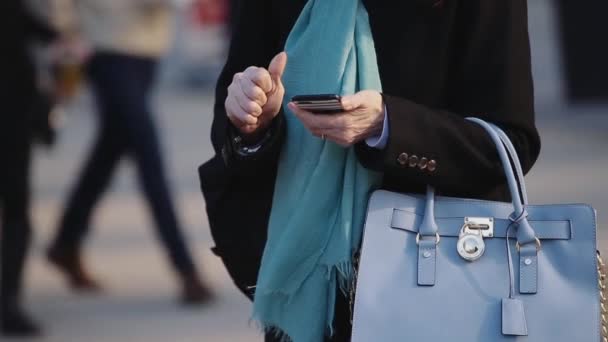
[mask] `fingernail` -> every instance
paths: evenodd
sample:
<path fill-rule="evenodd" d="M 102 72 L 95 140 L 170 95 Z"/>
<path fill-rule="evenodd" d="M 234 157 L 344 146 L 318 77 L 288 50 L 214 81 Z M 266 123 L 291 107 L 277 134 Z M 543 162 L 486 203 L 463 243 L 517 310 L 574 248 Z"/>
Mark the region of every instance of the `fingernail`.
<path fill-rule="evenodd" d="M 296 106 L 293 102 L 289 102 L 288 104 L 288 108 L 292 110 L 295 110 L 296 108 Z"/>

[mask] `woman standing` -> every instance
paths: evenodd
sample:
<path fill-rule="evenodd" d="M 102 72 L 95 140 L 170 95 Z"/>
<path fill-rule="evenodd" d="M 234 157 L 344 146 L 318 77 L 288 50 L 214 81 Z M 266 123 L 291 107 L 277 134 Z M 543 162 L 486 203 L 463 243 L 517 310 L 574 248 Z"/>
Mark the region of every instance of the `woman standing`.
<path fill-rule="evenodd" d="M 269 332 L 267 341 L 288 337 L 294 341 L 346 341 L 350 339 L 349 306 L 343 292 L 349 289 L 353 271 L 353 257 L 358 250 L 368 194 L 377 187 L 402 192 L 423 192 L 427 185 L 435 186 L 443 195 L 503 200 L 507 198 L 501 166 L 493 144 L 482 128 L 464 119 L 473 115 L 501 126 L 515 144 L 526 172 L 537 158 L 541 144 L 534 123 L 534 115 L 526 1 L 388 0 L 331 0 L 287 1 L 261 0 L 242 3 L 226 65 L 218 83 L 212 139 L 217 155 L 199 169 L 217 254 L 221 256 L 238 287 L 254 298 L 254 315 Z M 328 92 L 342 95 L 342 113 L 321 116 L 303 110 L 290 101 L 292 96 Z"/>

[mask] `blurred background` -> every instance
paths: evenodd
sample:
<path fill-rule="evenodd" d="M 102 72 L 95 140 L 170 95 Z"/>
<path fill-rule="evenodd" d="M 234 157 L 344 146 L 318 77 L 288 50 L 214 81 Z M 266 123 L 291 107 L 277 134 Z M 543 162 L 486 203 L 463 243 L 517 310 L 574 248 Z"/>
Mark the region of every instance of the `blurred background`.
<path fill-rule="evenodd" d="M 57 267 L 49 266 L 47 248 L 52 244 L 70 192 L 95 139 L 98 121 L 90 87 L 82 81 L 82 71 L 68 59 L 50 72 L 46 60 L 50 54 L 62 52 L 37 51 L 39 70 L 43 70 L 39 82 L 43 85 L 51 79 L 59 80 L 63 101 L 53 105 L 56 134 L 52 146 L 35 148 L 32 157 L 32 189 L 31 216 L 34 236 L 25 274 L 25 308 L 45 330 L 42 336 L 25 340 L 49 342 L 172 341 L 262 341 L 262 336 L 249 320 L 250 304 L 233 285 L 220 262 L 211 252 L 212 244 L 196 171 L 198 165 L 212 156 L 209 134 L 212 116 L 214 82 L 223 64 L 229 36 L 230 4 L 228 0 L 196 0 L 175 2 L 173 27 L 177 30 L 159 66 L 159 77 L 152 89 L 152 113 L 158 129 L 168 182 L 183 234 L 198 270 L 197 278 L 211 294 L 197 305 L 182 306 L 177 300 L 185 294 L 175 279 L 174 267 L 167 259 L 165 249 L 154 232 L 155 221 L 141 192 L 136 165 L 131 159 L 121 160 L 106 192 L 92 216 L 91 231 L 83 245 L 82 257 L 88 273 L 102 284 L 103 291 L 72 292 Z M 537 122 L 543 145 L 540 158 L 527 179 L 531 201 L 537 203 L 591 203 L 598 211 L 598 242 L 602 249 L 608 236 L 608 76 L 606 47 L 597 46 L 608 30 L 600 17 L 594 22 L 592 12 L 607 13 L 606 8 L 590 10 L 590 6 L 574 6 L 577 2 L 542 0 L 530 0 L 528 5 L 536 99 Z M 66 0 L 31 0 L 34 10 L 60 27 L 74 25 Z M 84 55 L 90 47 L 71 42 L 71 46 Z M 585 45 L 587 35 L 596 35 L 595 46 Z M 586 18 L 587 25 L 580 25 L 580 18 Z"/>

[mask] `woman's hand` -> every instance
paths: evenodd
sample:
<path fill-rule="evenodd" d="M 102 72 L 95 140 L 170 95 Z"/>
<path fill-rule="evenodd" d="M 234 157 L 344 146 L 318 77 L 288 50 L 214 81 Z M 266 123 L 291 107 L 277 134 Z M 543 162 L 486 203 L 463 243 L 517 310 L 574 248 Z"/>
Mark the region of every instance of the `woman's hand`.
<path fill-rule="evenodd" d="M 328 115 L 315 114 L 301 109 L 293 102 L 289 103 L 289 107 L 293 112 L 302 122 L 307 129 L 314 135 L 334 142 L 342 146 L 347 147 L 351 146 L 369 137 L 379 135 L 382 131 L 385 114 L 384 103 L 381 95 L 378 91 L 364 90 L 352 95 L 342 97 L 342 105 L 344 112 Z"/>
<path fill-rule="evenodd" d="M 285 52 L 281 52 L 272 59 L 268 69 L 252 66 L 242 72 L 235 74 L 232 82 L 228 88 L 228 95 L 225 102 L 225 107 L 228 118 L 241 133 L 245 140 L 255 141 L 265 130 L 279 112 L 281 108 L 285 91 L 281 80 L 287 61 L 287 56 Z"/>

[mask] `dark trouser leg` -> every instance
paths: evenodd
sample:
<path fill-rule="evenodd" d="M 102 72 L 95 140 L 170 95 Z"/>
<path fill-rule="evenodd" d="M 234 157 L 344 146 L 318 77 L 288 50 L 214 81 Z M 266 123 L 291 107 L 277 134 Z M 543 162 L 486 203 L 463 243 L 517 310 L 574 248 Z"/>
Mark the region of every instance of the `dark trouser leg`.
<path fill-rule="evenodd" d="M 16 130 L 17 134 L 9 134 L 13 138 L 10 142 L 4 141 L 2 147 L 3 153 L 1 157 L 4 162 L 2 168 L 0 195 L 2 222 L 2 265 L 1 294 L 2 306 L 17 304 L 20 293 L 23 269 L 31 235 L 28 213 L 29 209 L 29 176 L 30 154 L 29 130 L 17 127 L 11 127 Z"/>
<path fill-rule="evenodd" d="M 2 163 L 0 170 L 0 231 L 1 251 L 0 312 L 0 322 L 1 334 L 17 336 L 31 336 L 39 333 L 39 329 L 22 310 L 20 301 L 21 295 L 23 272 L 31 234 L 29 219 L 29 197 L 30 145 L 29 128 L 23 108 L 8 106 L 7 115 L 15 115 L 11 117 L 5 117 L 0 128 L 0 159 Z"/>
<path fill-rule="evenodd" d="M 21 220 L 3 220 L 2 229 L 2 263 L 1 298 L 2 310 L 18 307 L 20 303 L 23 273 L 26 255 L 29 248 L 29 244 L 31 236 L 31 230 L 28 222 Z"/>
<path fill-rule="evenodd" d="M 108 185 L 114 170 L 125 148 L 120 139 L 111 135 L 111 128 L 102 128 L 92 150 L 76 185 L 67 203 L 66 209 L 62 218 L 53 248 L 77 253 L 89 229 L 90 218 L 94 208 Z"/>
<path fill-rule="evenodd" d="M 195 272 L 193 263 L 188 253 L 177 219 L 171 198 L 161 153 L 161 148 L 153 120 L 148 107 L 149 94 L 155 71 L 155 62 L 150 61 L 141 65 L 142 71 L 141 93 L 135 94 L 134 113 L 126 122 L 130 134 L 132 152 L 136 162 L 142 187 L 152 210 L 160 238 L 168 249 L 170 257 L 176 269 L 183 274 L 191 274 Z"/>
<path fill-rule="evenodd" d="M 99 56 L 100 70 L 95 76 L 98 94 L 107 108 L 105 112 L 112 117 L 106 118 L 120 124 L 125 135 L 129 152 L 135 160 L 144 193 L 152 210 L 160 238 L 167 248 L 173 265 L 181 274 L 189 274 L 194 273 L 194 265 L 188 252 L 179 227 L 166 179 L 158 138 L 148 106 L 149 94 L 155 71 L 156 61 L 151 59 L 109 54 Z"/>
<path fill-rule="evenodd" d="M 94 57 L 89 67 L 93 88 L 97 96 L 98 112 L 100 119 L 100 126 L 97 139 L 81 172 L 78 182 L 68 200 L 65 211 L 60 223 L 58 232 L 53 248 L 60 251 L 65 251 L 69 253 L 77 253 L 81 244 L 89 229 L 90 219 L 94 208 L 108 186 L 114 171 L 120 159 L 126 151 L 126 141 L 121 125 L 116 122 L 108 112 L 112 109 L 103 96 L 105 84 L 97 81 L 98 74 L 104 72 Z"/>

